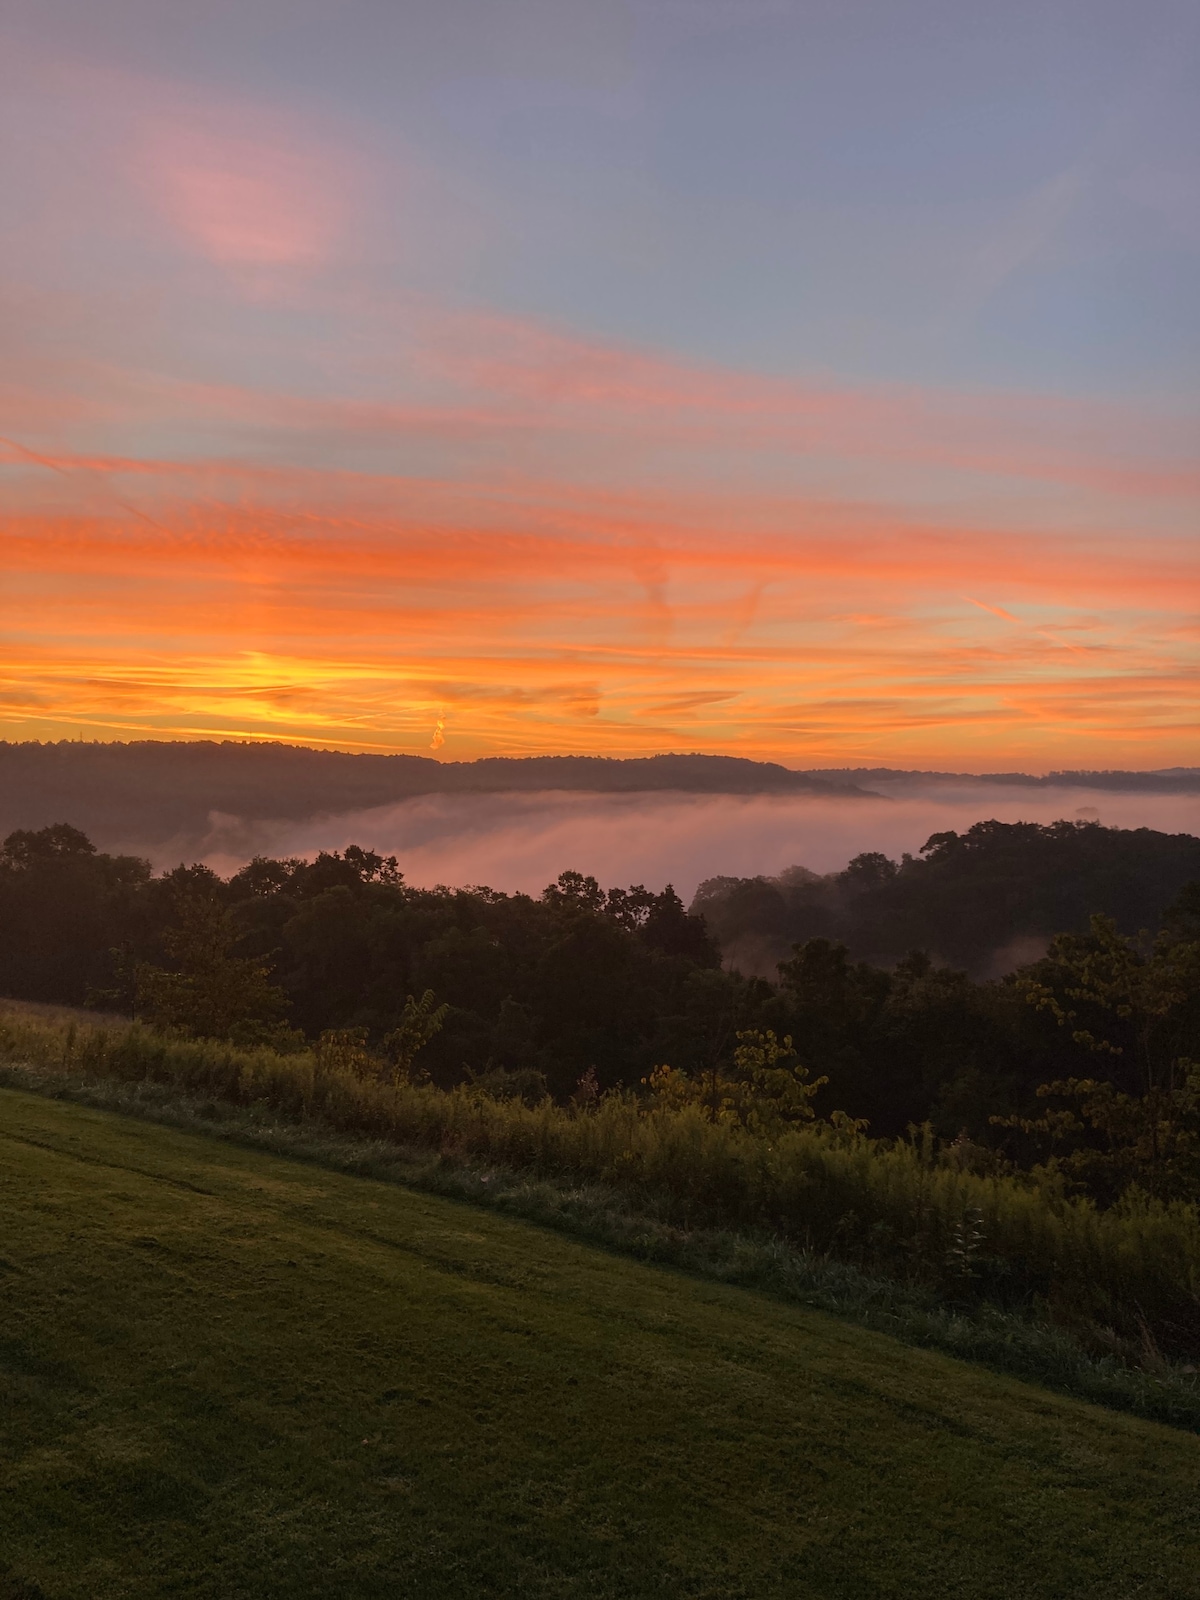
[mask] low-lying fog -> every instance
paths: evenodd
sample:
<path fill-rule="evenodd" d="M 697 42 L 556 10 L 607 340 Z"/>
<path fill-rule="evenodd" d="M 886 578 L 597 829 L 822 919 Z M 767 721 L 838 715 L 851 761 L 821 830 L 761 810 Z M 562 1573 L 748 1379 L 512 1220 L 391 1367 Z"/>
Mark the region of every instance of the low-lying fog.
<path fill-rule="evenodd" d="M 859 852 L 879 849 L 897 860 L 903 851 L 917 853 L 931 833 L 951 829 L 962 831 L 980 819 L 1050 821 L 1060 818 L 1101 820 L 1105 825 L 1200 834 L 1200 795 L 1120 794 L 1080 788 L 1018 789 L 989 784 L 953 786 L 943 780 L 925 790 L 909 782 L 902 795 L 876 800 L 829 800 L 798 797 L 661 794 L 600 795 L 568 792 L 425 796 L 378 808 L 296 823 L 251 822 L 215 815 L 207 838 L 155 853 L 159 867 L 198 857 L 226 874 L 254 855 L 305 856 L 355 843 L 397 856 L 407 881 L 417 886 L 484 884 L 500 890 L 537 893 L 568 867 L 593 875 L 605 886 L 641 883 L 656 891 L 670 881 L 687 903 L 702 880 L 714 876 L 772 875 L 795 863 L 821 873 L 840 869 Z"/>

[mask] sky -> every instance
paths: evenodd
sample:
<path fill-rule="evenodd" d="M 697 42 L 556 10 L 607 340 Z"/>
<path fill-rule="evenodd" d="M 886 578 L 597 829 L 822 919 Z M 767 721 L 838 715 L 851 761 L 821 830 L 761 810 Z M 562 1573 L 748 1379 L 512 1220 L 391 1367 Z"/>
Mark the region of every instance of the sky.
<path fill-rule="evenodd" d="M 1200 8 L 1184 0 L 437 0 L 0 0 L 0 738 L 258 738 L 463 759 L 483 754 L 725 752 L 807 766 L 891 765 L 992 771 L 1195 764 L 1200 718 Z"/>

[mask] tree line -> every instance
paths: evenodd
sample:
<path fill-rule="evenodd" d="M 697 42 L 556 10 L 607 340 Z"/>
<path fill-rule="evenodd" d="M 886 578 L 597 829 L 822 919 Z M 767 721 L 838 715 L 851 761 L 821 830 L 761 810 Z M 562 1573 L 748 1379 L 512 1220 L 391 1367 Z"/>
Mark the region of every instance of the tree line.
<path fill-rule="evenodd" d="M 725 966 L 712 925 L 668 888 L 602 888 L 594 878 L 566 871 L 537 898 L 482 888 L 411 887 L 394 859 L 354 845 L 307 861 L 258 858 L 227 879 L 199 864 L 157 874 L 140 858 L 101 853 L 79 829 L 60 824 L 10 834 L 0 849 L 0 991 L 15 997 L 119 1010 L 177 1034 L 296 1049 L 308 1042 L 397 1077 L 418 1074 L 444 1089 L 469 1081 L 495 1097 L 579 1102 L 618 1090 L 697 1102 L 712 1117 L 770 1126 L 815 1114 L 886 1137 L 923 1124 L 974 1171 L 1052 1164 L 1070 1187 L 1106 1203 L 1135 1188 L 1163 1198 L 1200 1198 L 1200 880 L 1182 887 L 1147 934 L 1100 914 L 1055 937 L 1044 954 L 999 977 L 979 979 L 917 947 L 886 966 L 863 959 L 829 930 L 796 940 L 770 979 Z M 964 878 L 991 886 L 977 916 L 995 935 L 997 898 L 1020 905 L 1031 869 L 1068 878 L 1082 851 L 1120 857 L 1132 836 L 1091 824 L 989 824 L 929 841 L 918 869 L 867 854 L 850 863 L 835 892 L 869 902 L 903 879 L 911 907 L 924 880 L 932 906 L 965 904 Z"/>
<path fill-rule="evenodd" d="M 1087 821 L 1001 823 L 982 820 L 963 832 L 934 833 L 916 856 L 905 853 L 899 863 L 876 851 L 858 855 L 844 871 L 822 875 L 795 866 L 774 877 L 714 878 L 701 884 L 690 909 L 701 912 L 728 961 L 770 977 L 795 944 L 820 936 L 845 944 L 854 958 L 890 967 L 916 948 L 977 977 L 1000 976 L 1045 950 L 1054 934 L 1086 931 L 1093 913 L 1110 915 L 1124 935 L 1158 927 L 1164 910 L 1187 883 L 1200 878 L 1200 838 L 1148 829 L 1122 830 Z"/>

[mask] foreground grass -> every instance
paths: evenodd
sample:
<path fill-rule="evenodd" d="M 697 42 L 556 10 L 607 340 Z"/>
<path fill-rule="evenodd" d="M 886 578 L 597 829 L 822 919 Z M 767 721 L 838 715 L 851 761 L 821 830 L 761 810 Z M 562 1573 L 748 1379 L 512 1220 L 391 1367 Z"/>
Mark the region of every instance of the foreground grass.
<path fill-rule="evenodd" d="M 67 1600 L 138 1597 L 463 1596 L 1200 1596 L 1200 1442 L 1194 1436 L 1087 1407 L 775 1300 L 605 1254 L 500 1215 L 79 1106 L 0 1090 L 0 1177 L 6 1221 L 0 1269 L 0 1361 L 6 1417 L 0 1433 L 0 1547 L 9 1566 L 0 1594 Z"/>
<path fill-rule="evenodd" d="M 1096 1353 L 1109 1352 L 1157 1371 L 1194 1365 L 1200 1342 L 1200 1207 L 1130 1193 L 1106 1211 L 1067 1193 L 1052 1175 L 983 1173 L 938 1151 L 932 1137 L 897 1141 L 852 1137 L 821 1123 L 794 1126 L 770 1139 L 709 1117 L 700 1105 L 648 1102 L 629 1093 L 604 1095 L 591 1109 L 496 1099 L 465 1084 L 451 1090 L 383 1079 L 366 1058 L 354 1063 L 342 1048 L 317 1047 L 287 1054 L 172 1036 L 114 1020 L 101 1024 L 31 1015 L 20 1003 L 0 1002 L 0 1060 L 66 1079 L 157 1086 L 185 1098 L 262 1112 L 293 1124 L 316 1123 L 351 1138 L 421 1148 L 461 1163 L 493 1165 L 557 1183 L 598 1184 L 622 1194 L 630 1208 L 684 1230 L 766 1231 L 786 1245 L 921 1287 L 950 1301 L 1034 1313 L 1073 1334 Z"/>
<path fill-rule="evenodd" d="M 1133 1197 L 1106 1212 L 1064 1195 L 1054 1182 L 968 1172 L 930 1144 L 846 1139 L 827 1127 L 801 1127 L 772 1142 L 708 1120 L 696 1107 L 647 1106 L 630 1096 L 607 1096 L 589 1110 L 498 1101 L 464 1086 L 446 1093 L 429 1085 L 389 1084 L 311 1049 L 285 1055 L 157 1034 L 120 1017 L 0 1000 L 0 1082 L 184 1127 L 495 1207 L 624 1251 L 772 1293 L 1083 1398 L 1200 1431 L 1200 1210 Z"/>
<path fill-rule="evenodd" d="M 823 1310 L 917 1346 L 979 1363 L 1082 1399 L 1200 1433 L 1200 1388 L 1194 1367 L 1167 1364 L 1151 1350 L 1143 1353 L 1144 1365 L 1088 1349 L 1071 1333 L 1023 1311 L 944 1300 L 934 1291 L 791 1245 L 772 1233 L 681 1227 L 605 1184 L 551 1178 L 454 1154 L 347 1134 L 319 1120 L 280 1118 L 260 1103 L 247 1106 L 187 1095 L 170 1083 L 83 1078 L 57 1071 L 0 1064 L 0 1084 L 239 1143 L 257 1149 L 487 1207 L 647 1261 L 677 1267 L 715 1281 L 751 1288 L 809 1308 Z"/>

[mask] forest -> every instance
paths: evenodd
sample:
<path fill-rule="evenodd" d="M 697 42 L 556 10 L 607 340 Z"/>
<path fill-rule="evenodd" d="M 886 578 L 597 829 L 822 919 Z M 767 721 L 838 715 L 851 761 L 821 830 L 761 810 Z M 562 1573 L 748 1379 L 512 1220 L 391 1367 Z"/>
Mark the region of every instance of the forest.
<path fill-rule="evenodd" d="M 917 856 L 905 855 L 898 864 L 879 852 L 861 853 L 842 871 L 822 876 L 796 866 L 775 877 L 713 878 L 701 884 L 690 909 L 702 913 L 728 964 L 770 977 L 796 944 L 819 936 L 844 943 L 856 959 L 891 967 L 916 949 L 978 977 L 999 977 L 1045 951 L 1056 933 L 1086 931 L 1092 914 L 1110 915 L 1124 934 L 1158 927 L 1163 910 L 1185 884 L 1200 877 L 1200 840 L 1190 835 L 1102 827 L 1095 822 L 1007 823 L 986 820 L 963 832 L 934 833 Z"/>
<path fill-rule="evenodd" d="M 313 1045 L 372 1070 L 451 1089 L 465 1083 L 499 1100 L 572 1104 L 614 1093 L 695 1101 L 715 1120 L 820 1119 L 888 1138 L 920 1125 L 977 1170 L 1052 1168 L 1070 1190 L 1109 1204 L 1131 1189 L 1169 1201 L 1200 1195 L 1200 840 L 1082 823 L 987 824 L 931 838 L 917 860 L 861 855 L 831 879 L 710 881 L 690 912 L 672 889 L 603 888 L 592 878 L 567 870 L 537 898 L 482 888 L 410 887 L 395 859 L 355 846 L 307 861 L 257 858 L 228 879 L 199 864 L 155 874 L 143 859 L 105 854 L 70 824 L 10 833 L 0 850 L 0 993 L 124 1013 L 174 1035 L 296 1051 Z M 761 929 L 793 940 L 770 979 L 722 962 L 722 945 Z M 1039 927 L 1052 932 L 1040 954 L 995 977 L 972 977 L 966 968 Z"/>

